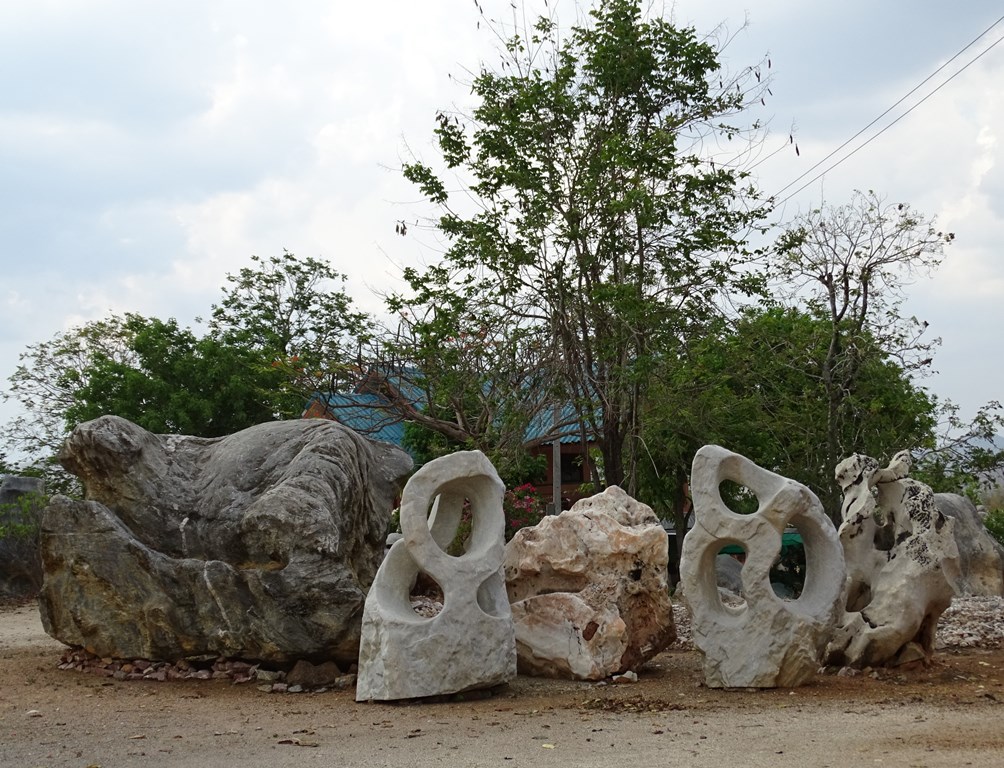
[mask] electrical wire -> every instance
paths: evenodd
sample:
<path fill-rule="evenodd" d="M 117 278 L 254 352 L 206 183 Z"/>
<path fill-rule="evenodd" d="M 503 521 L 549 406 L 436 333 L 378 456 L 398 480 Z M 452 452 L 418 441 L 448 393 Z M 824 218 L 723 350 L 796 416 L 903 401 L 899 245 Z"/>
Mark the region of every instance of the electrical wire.
<path fill-rule="evenodd" d="M 771 199 L 775 199 L 784 192 L 838 153 L 875 124 L 943 70 L 1004 20 L 1002 16 L 926 78 L 863 128 L 819 161 L 774 194 Z M 1002 36 L 953 74 L 905 112 L 868 139 L 848 154 L 822 171 L 782 200 L 775 202 L 776 206 L 786 202 L 858 152 L 908 115 L 1004 40 Z"/>

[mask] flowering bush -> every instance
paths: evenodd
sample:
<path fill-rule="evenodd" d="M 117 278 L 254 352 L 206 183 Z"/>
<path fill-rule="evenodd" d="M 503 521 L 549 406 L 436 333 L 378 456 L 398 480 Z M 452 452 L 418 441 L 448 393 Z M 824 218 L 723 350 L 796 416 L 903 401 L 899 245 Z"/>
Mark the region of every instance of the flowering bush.
<path fill-rule="evenodd" d="M 543 503 L 532 484 L 527 483 L 506 492 L 503 498 L 503 509 L 505 521 L 504 536 L 507 543 L 520 528 L 537 525 L 543 517 Z M 471 534 L 472 526 L 472 515 L 469 501 L 465 501 L 460 522 L 453 540 L 447 549 L 448 553 L 455 556 L 463 554 L 465 542 Z"/>
<path fill-rule="evenodd" d="M 543 503 L 534 486 L 528 482 L 511 490 L 506 491 L 503 501 L 503 509 L 506 523 L 505 530 L 505 540 L 509 541 L 520 528 L 537 525 L 543 517 Z"/>

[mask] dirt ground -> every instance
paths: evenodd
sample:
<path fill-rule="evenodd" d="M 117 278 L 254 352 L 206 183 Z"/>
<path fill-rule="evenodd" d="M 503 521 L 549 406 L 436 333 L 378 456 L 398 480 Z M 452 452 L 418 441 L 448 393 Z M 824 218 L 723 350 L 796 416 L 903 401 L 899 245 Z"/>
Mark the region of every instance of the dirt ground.
<path fill-rule="evenodd" d="M 715 691 L 702 686 L 699 654 L 685 650 L 664 652 L 643 669 L 638 682 L 610 685 L 522 677 L 488 698 L 430 703 L 356 704 L 351 690 L 279 695 L 224 681 L 118 681 L 56 667 L 64 647 L 44 634 L 35 605 L 0 605 L 0 764 L 3 768 L 161 766 L 209 766 L 224 768 L 427 766 L 567 767 L 594 764 L 646 766 L 811 766 L 818 768 L 853 766 L 1004 766 L 1004 650 L 941 651 L 930 668 L 847 677 L 820 675 L 813 684 L 794 689 L 755 691 Z"/>

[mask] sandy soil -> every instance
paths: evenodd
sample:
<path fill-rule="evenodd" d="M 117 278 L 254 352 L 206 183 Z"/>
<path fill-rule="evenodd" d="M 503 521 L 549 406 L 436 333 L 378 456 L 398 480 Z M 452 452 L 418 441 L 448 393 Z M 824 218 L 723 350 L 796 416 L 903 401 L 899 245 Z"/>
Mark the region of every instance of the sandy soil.
<path fill-rule="evenodd" d="M 226 681 L 124 682 L 56 668 L 63 646 L 44 634 L 34 605 L 0 606 L 0 764 L 3 768 L 159 766 L 216 766 L 220 768 L 370 766 L 561 767 L 600 764 L 643 766 L 807 766 L 837 768 L 848 766 L 1004 766 L 1004 650 L 945 651 L 926 669 L 844 677 L 824 675 L 807 687 L 761 691 L 718 691 L 702 687 L 699 655 L 693 651 L 666 651 L 643 669 L 638 683 L 613 685 L 521 678 L 489 698 L 418 704 L 356 704 L 352 691 L 290 694 L 263 693 L 251 685 L 234 685 Z"/>

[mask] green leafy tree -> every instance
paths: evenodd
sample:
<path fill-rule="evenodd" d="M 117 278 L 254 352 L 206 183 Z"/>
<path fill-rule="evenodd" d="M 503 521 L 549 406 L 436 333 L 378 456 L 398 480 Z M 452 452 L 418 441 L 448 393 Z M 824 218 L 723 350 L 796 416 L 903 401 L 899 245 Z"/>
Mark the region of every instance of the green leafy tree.
<path fill-rule="evenodd" d="M 1001 441 L 1004 434 L 1004 410 L 999 402 L 993 400 L 979 408 L 971 420 L 963 419 L 958 406 L 948 400 L 938 403 L 938 424 L 933 448 L 920 455 L 913 471 L 914 477 L 928 484 L 936 491 L 959 493 L 965 494 L 975 503 L 999 481 L 1004 463 L 1004 448 Z"/>
<path fill-rule="evenodd" d="M 491 327 L 478 353 L 491 358 L 500 327 L 507 329 L 506 342 L 519 341 L 515 370 L 534 370 L 536 399 L 520 411 L 524 424 L 573 403 L 576 414 L 569 421 L 600 446 L 606 483 L 632 482 L 644 398 L 662 358 L 717 313 L 716 301 L 726 292 L 753 292 L 759 284 L 742 266 L 747 258 L 742 235 L 764 212 L 751 204 L 757 193 L 736 162 L 717 162 L 705 149 L 717 141 L 743 144 L 756 129 L 737 119 L 748 105 L 766 95 L 759 69 L 749 67 L 738 80 L 722 73 L 715 48 L 692 29 L 681 29 L 660 18 L 646 18 L 637 0 L 609 0 L 592 9 L 588 23 L 573 27 L 563 39 L 554 20 L 543 18 L 522 34 L 508 35 L 500 71 L 481 70 L 470 85 L 478 103 L 471 116 L 439 112 L 435 132 L 446 172 L 471 182 L 455 196 L 443 175 L 420 159 L 406 165 L 403 171 L 440 211 L 432 225 L 449 241 L 442 263 L 425 270 L 405 270 L 412 294 L 393 298 L 390 308 L 430 319 L 416 326 L 415 356 L 399 347 L 398 358 L 415 359 L 470 321 L 467 331 Z M 429 388 L 450 388 L 455 382 L 440 376 L 427 379 Z"/>
<path fill-rule="evenodd" d="M 682 531 L 688 509 L 686 492 L 693 455 L 704 444 L 717 443 L 746 456 L 761 466 L 804 483 L 818 495 L 834 521 L 839 519 L 839 496 L 832 475 L 836 463 L 829 458 L 826 366 L 831 336 L 829 319 L 819 312 L 779 307 L 747 310 L 733 323 L 721 322 L 714 333 L 690 340 L 686 357 L 667 367 L 645 418 L 645 443 L 651 453 L 641 472 L 643 490 Z M 923 448 L 933 446 L 936 402 L 915 384 L 896 358 L 889 356 L 867 332 L 857 335 L 861 358 L 853 390 L 846 392 L 837 443 L 876 457 L 890 456 L 904 447 Z"/>
<path fill-rule="evenodd" d="M 2 585 L 8 596 L 29 596 L 38 592 L 42 584 L 43 571 L 40 552 L 41 521 L 42 513 L 48 502 L 48 495 L 40 492 L 19 493 L 13 500 L 0 505 L 0 577 Z M 40 474 L 29 470 L 26 474 Z M 0 471 L 0 480 L 5 472 Z"/>
<path fill-rule="evenodd" d="M 938 340 L 925 338 L 926 323 L 900 313 L 906 286 L 915 275 L 926 274 L 941 263 L 944 246 L 954 240 L 954 234 L 937 231 L 933 221 L 915 212 L 907 203 L 889 204 L 873 192 L 855 194 L 848 205 L 816 208 L 795 222 L 777 243 L 780 271 L 802 300 L 829 324 L 827 345 L 820 372 L 825 398 L 826 429 L 824 434 L 825 466 L 834 467 L 846 454 L 863 451 L 862 446 L 846 439 L 854 434 L 846 425 L 856 421 L 858 404 L 853 396 L 872 356 L 870 349 L 879 349 L 884 356 L 895 359 L 908 376 L 919 376 L 929 369 Z M 838 490 L 832 486 L 821 497 L 829 510 L 838 506 Z"/>
<path fill-rule="evenodd" d="M 273 418 L 274 394 L 283 384 L 282 374 L 267 361 L 259 350 L 231 345 L 209 336 L 197 338 L 190 329 L 180 327 L 174 318 L 167 321 L 127 313 L 121 326 L 128 336 L 129 359 L 113 358 L 97 352 L 86 367 L 65 414 L 67 428 L 105 414 L 112 414 L 126 418 L 152 432 L 214 437 L 226 435 Z"/>
<path fill-rule="evenodd" d="M 342 286 L 347 277 L 332 268 L 328 262 L 283 251 L 283 255 L 266 258 L 251 256 L 253 266 L 242 268 L 236 275 L 228 274 L 221 302 L 212 307 L 210 329 L 221 341 L 269 356 L 284 376 L 277 411 L 284 416 L 299 416 L 308 397 L 318 391 L 337 391 L 349 381 L 358 377 L 361 350 L 371 334 L 371 322 L 366 315 L 353 309 L 352 300 Z"/>
<path fill-rule="evenodd" d="M 8 378 L 8 389 L 2 393 L 3 400 L 14 400 L 20 407 L 20 413 L 0 429 L 0 435 L 8 449 L 20 455 L 20 466 L 33 466 L 37 469 L 53 468 L 54 457 L 67 431 L 66 412 L 74 403 L 74 393 L 88 382 L 89 368 L 97 358 L 133 364 L 136 358 L 135 353 L 129 346 L 129 334 L 124 317 L 114 315 L 106 319 L 90 322 L 58 333 L 50 340 L 31 344 L 20 354 L 18 366 Z M 53 478 L 46 476 L 47 487 L 57 491 L 58 485 Z"/>

